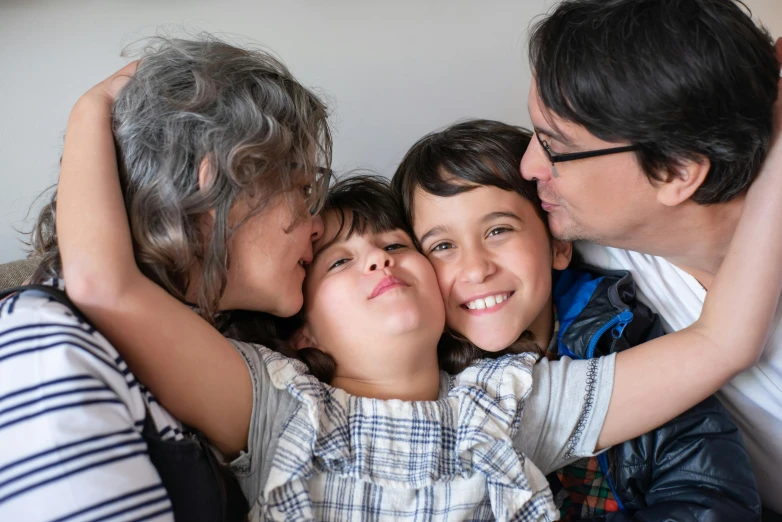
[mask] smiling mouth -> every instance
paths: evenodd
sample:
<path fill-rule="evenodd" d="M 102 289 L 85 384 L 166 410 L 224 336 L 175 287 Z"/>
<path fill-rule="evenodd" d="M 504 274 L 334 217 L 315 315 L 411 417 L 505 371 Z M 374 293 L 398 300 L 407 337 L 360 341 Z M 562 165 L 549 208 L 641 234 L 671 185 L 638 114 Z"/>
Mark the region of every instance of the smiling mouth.
<path fill-rule="evenodd" d="M 478 310 L 491 309 L 509 299 L 515 292 L 507 292 L 488 296 L 476 299 L 460 305 L 463 309 L 472 310 Z"/>

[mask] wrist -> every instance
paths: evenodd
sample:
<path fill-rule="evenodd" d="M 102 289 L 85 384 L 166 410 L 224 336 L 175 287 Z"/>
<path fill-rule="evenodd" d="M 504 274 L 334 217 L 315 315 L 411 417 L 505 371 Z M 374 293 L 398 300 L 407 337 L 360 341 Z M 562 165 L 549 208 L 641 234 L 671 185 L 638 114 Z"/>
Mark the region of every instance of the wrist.
<path fill-rule="evenodd" d="M 97 91 L 93 88 L 88 91 L 79 98 L 73 108 L 71 113 L 92 112 L 111 113 L 112 100 L 102 93 Z"/>

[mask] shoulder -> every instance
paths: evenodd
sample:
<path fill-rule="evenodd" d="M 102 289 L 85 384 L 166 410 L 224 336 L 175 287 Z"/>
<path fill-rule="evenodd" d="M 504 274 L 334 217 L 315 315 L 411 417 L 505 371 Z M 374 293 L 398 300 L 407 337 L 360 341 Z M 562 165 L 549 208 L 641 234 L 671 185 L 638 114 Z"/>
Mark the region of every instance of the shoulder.
<path fill-rule="evenodd" d="M 613 270 L 628 270 L 636 280 L 659 278 L 680 277 L 678 270 L 668 261 L 661 257 L 630 250 L 605 246 L 587 242 L 576 242 L 575 247 L 585 263 L 599 268 Z"/>
<path fill-rule="evenodd" d="M 497 399 L 511 397 L 517 401 L 526 397 L 532 384 L 533 374 L 533 367 L 540 356 L 530 352 L 515 354 L 510 354 L 495 358 L 486 358 L 477 360 L 461 372 L 451 378 L 450 383 L 449 397 L 457 397 L 465 394 L 470 395 L 469 390 L 480 389 L 482 393 Z"/>
<path fill-rule="evenodd" d="M 108 341 L 89 324 L 77 315 L 78 313 L 45 293 L 35 290 L 29 290 L 11 295 L 0 301 L 0 334 L 8 341 L 15 339 L 18 343 L 23 342 L 27 344 L 37 342 L 44 338 L 55 336 L 60 339 L 66 339 L 75 336 L 83 340 L 88 340 L 104 349 L 109 345 Z"/>

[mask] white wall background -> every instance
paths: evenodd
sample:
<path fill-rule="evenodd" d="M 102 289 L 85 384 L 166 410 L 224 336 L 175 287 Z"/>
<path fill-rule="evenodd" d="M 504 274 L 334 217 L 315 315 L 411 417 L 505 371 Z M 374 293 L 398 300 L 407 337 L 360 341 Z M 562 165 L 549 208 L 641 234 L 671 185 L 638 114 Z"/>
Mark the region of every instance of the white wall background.
<path fill-rule="evenodd" d="M 119 54 L 127 44 L 165 29 L 169 35 L 206 30 L 239 44 L 248 40 L 274 49 L 303 84 L 317 88 L 331 99 L 335 132 L 334 166 L 337 171 L 355 167 L 370 167 L 389 176 L 409 146 L 423 134 L 464 117 L 487 117 L 527 126 L 526 99 L 530 75 L 525 52 L 526 33 L 531 19 L 547 10 L 556 0 L 385 0 L 221 0 L 0 0 L 0 263 L 24 256 L 21 230 L 29 230 L 37 210 L 29 211 L 39 193 L 54 182 L 69 110 L 80 94 L 127 62 Z M 754 14 L 775 36 L 782 36 L 782 0 L 744 0 Z"/>

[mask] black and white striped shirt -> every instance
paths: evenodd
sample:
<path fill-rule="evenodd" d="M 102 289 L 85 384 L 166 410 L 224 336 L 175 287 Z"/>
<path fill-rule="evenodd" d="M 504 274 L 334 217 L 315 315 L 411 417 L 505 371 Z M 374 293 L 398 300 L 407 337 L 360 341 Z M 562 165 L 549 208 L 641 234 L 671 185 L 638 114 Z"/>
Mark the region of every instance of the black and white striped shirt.
<path fill-rule="evenodd" d="M 148 411 L 162 438 L 181 438 L 181 426 L 136 379 L 115 349 L 101 334 L 80 320 L 66 307 L 40 292 L 28 291 L 0 301 L 0 521 L 173 520 L 170 501 L 157 472 L 148 457 L 146 444 L 141 434 Z M 63 290 L 62 280 L 49 283 Z"/>

